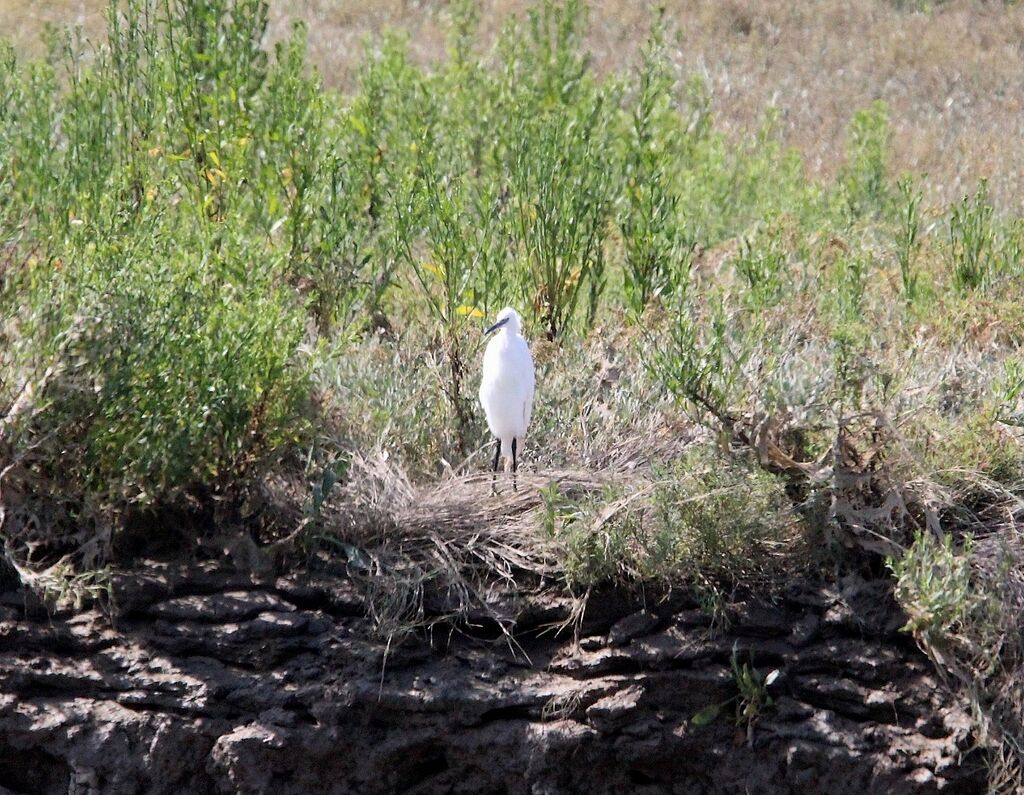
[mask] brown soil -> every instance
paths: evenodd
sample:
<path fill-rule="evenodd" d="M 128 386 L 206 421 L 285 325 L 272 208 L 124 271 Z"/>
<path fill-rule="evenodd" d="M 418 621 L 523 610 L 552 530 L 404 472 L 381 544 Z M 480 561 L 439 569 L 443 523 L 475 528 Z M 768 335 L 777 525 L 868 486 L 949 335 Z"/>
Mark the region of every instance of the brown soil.
<path fill-rule="evenodd" d="M 411 638 L 393 646 L 371 637 L 360 594 L 341 572 L 311 571 L 256 582 L 225 567 L 154 564 L 116 578 L 117 621 L 96 610 L 52 617 L 17 590 L 0 597 L 0 793 L 246 793 L 451 792 L 910 793 L 982 791 L 986 772 L 979 756 L 971 754 L 968 708 L 941 687 L 928 663 L 899 629 L 903 621 L 886 582 L 850 578 L 836 585 L 794 580 L 773 602 L 752 599 L 734 606 L 719 628 L 685 595 L 645 604 L 633 594 L 609 593 L 592 597 L 577 636 L 550 628 L 568 616 L 569 601 L 550 595 L 521 600 L 513 644 L 488 623 Z M 782 673 L 767 690 L 772 699 L 748 735 L 737 727 L 731 703 L 709 726 L 695 726 L 694 714 L 737 695 L 731 664 L 734 648 L 763 675 L 776 668 Z"/>

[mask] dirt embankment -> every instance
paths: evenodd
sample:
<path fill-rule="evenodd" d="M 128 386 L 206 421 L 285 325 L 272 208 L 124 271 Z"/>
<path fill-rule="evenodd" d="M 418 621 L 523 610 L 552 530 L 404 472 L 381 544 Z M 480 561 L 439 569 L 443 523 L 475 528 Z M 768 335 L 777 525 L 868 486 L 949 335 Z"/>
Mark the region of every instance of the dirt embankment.
<path fill-rule="evenodd" d="M 647 605 L 618 593 L 592 598 L 576 643 L 570 632 L 557 636 L 544 628 L 565 618 L 568 606 L 550 597 L 523 605 L 514 645 L 495 638 L 489 625 L 392 646 L 369 638 L 360 597 L 343 577 L 310 571 L 261 583 L 213 568 L 156 567 L 117 579 L 119 614 L 115 626 L 100 612 L 54 617 L 30 606 L 21 592 L 6 592 L 0 603 L 0 791 L 32 793 L 165 793 L 532 792 L 832 793 L 975 792 L 984 786 L 983 760 L 964 753 L 970 744 L 968 712 L 939 685 L 927 661 L 898 630 L 902 620 L 884 582 L 793 583 L 774 604 L 750 602 L 733 609 L 728 622 L 711 632 L 708 615 L 683 596 Z M 780 670 L 750 737 L 736 725 L 732 703 L 709 725 L 694 726 L 693 715 L 738 693 L 731 665 L 734 650 L 761 673 Z"/>

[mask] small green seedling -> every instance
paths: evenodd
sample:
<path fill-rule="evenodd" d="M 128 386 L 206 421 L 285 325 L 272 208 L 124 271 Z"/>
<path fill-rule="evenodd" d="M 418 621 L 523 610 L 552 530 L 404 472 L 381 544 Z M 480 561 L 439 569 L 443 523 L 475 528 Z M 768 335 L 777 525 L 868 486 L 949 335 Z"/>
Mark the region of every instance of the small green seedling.
<path fill-rule="evenodd" d="M 701 710 L 692 717 L 691 724 L 695 727 L 707 726 L 718 717 L 724 707 L 731 703 L 735 703 L 735 713 L 736 725 L 745 731 L 748 745 L 752 745 L 754 726 L 766 709 L 774 702 L 766 690 L 777 680 L 781 673 L 779 669 L 774 669 L 763 677 L 754 666 L 752 654 L 749 663 L 740 663 L 737 647 L 734 643 L 731 659 L 731 667 L 738 690 L 736 695 L 725 701 L 710 705 Z"/>

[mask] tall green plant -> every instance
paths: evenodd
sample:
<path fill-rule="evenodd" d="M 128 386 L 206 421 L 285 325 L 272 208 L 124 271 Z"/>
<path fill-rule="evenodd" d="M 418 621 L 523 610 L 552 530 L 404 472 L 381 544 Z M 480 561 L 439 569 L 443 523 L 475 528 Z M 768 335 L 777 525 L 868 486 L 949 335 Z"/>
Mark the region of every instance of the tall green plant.
<path fill-rule="evenodd" d="M 519 293 L 530 307 L 533 320 L 542 325 L 548 338 L 553 340 L 572 325 L 581 294 L 589 295 L 587 321 L 592 320 L 604 282 L 604 240 L 617 168 L 608 159 L 617 91 L 597 85 L 587 72 L 587 60 L 579 45 L 582 20 L 580 6 L 573 1 L 560 8 L 548 2 L 530 13 L 528 37 L 520 37 L 517 28 L 508 29 L 499 50 L 505 60 L 504 97 L 509 112 L 499 130 L 510 189 L 510 233 L 519 261 Z"/>
<path fill-rule="evenodd" d="M 604 96 L 596 92 L 581 107 L 559 109 L 539 118 L 522 117 L 521 134 L 509 148 L 509 168 L 512 187 L 512 233 L 522 260 L 520 289 L 532 307 L 535 320 L 541 324 L 550 340 L 556 338 L 571 325 L 581 295 L 586 290 L 589 297 L 587 321 L 592 320 L 604 282 L 604 241 L 614 174 L 603 157 L 608 151 L 605 138 L 608 128 Z"/>
<path fill-rule="evenodd" d="M 914 268 L 914 259 L 920 247 L 921 220 L 920 213 L 921 192 L 915 189 L 910 178 L 900 179 L 897 186 L 901 199 L 899 223 L 896 236 L 896 251 L 900 272 L 903 296 L 908 303 L 912 303 L 918 295 L 919 275 Z"/>
<path fill-rule="evenodd" d="M 687 283 L 690 248 L 684 240 L 683 224 L 679 216 L 679 197 L 674 184 L 678 157 L 676 153 L 681 146 L 681 119 L 674 105 L 675 82 L 665 50 L 663 24 L 660 18 L 655 23 L 645 48 L 635 103 L 629 116 L 624 159 L 625 197 L 618 221 L 622 233 L 625 251 L 624 289 L 627 304 L 635 316 L 641 314 L 652 298 L 668 293 Z"/>
<path fill-rule="evenodd" d="M 848 211 L 855 218 L 882 212 L 890 200 L 890 190 L 888 182 L 888 160 L 891 134 L 886 103 L 877 101 L 870 106 L 855 113 L 849 127 L 847 163 L 841 174 L 841 182 Z"/>
<path fill-rule="evenodd" d="M 493 262 L 499 255 L 497 245 L 498 222 L 495 204 L 472 196 L 474 186 L 456 175 L 439 173 L 434 153 L 424 150 L 420 162 L 419 172 L 422 176 L 401 206 L 397 207 L 396 243 L 412 273 L 419 294 L 442 335 L 447 360 L 448 378 L 444 384 L 445 393 L 457 424 L 459 445 L 465 453 L 472 418 L 465 386 L 468 372 L 465 334 L 471 321 L 483 314 L 476 306 L 482 277 L 494 270 Z M 429 259 L 424 261 L 417 255 L 415 218 L 423 219 Z"/>
<path fill-rule="evenodd" d="M 779 299 L 785 286 L 784 278 L 787 255 L 777 233 L 773 230 L 765 234 L 744 238 L 740 243 L 740 249 L 735 259 L 735 268 L 743 283 L 745 301 L 752 309 L 761 310 L 774 305 Z"/>
<path fill-rule="evenodd" d="M 958 203 L 953 206 L 949 225 L 950 247 L 954 285 L 961 291 L 975 290 L 987 286 L 992 279 L 995 264 L 993 215 L 994 209 L 988 200 L 986 181 L 982 180 L 976 193 L 972 196 L 966 196 Z"/>

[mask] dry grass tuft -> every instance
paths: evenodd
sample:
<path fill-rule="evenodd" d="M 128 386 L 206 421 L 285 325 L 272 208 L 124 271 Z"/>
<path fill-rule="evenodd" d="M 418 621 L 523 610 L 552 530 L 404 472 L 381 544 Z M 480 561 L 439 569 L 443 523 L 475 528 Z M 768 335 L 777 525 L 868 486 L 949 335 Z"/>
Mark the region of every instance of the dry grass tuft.
<path fill-rule="evenodd" d="M 380 454 L 353 460 L 348 483 L 325 511 L 325 531 L 347 554 L 353 576 L 366 590 L 368 611 L 379 633 L 390 638 L 412 630 L 455 621 L 491 622 L 508 637 L 515 620 L 517 600 L 561 578 L 558 542 L 539 531 L 543 501 L 541 490 L 557 482 L 560 493 L 578 499 L 602 491 L 615 476 L 612 472 L 601 473 L 567 470 L 520 474 L 518 492 L 512 491 L 509 476 L 499 474 L 499 495 L 490 496 L 491 478 L 489 474 L 462 476 L 423 486 L 414 486 L 404 472 L 385 456 Z"/>

